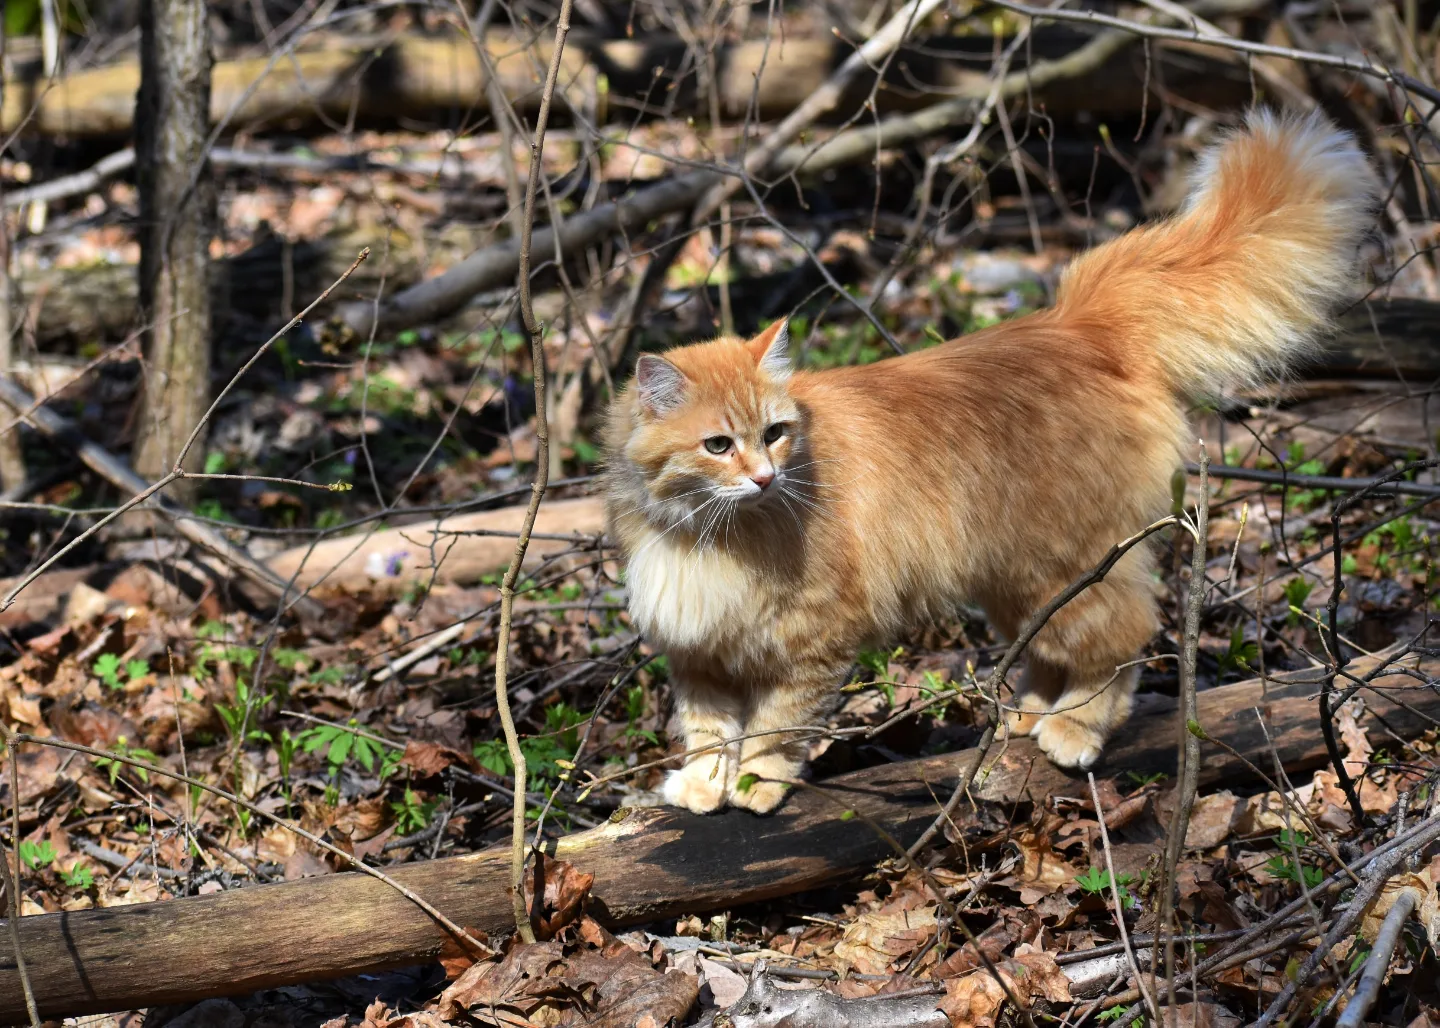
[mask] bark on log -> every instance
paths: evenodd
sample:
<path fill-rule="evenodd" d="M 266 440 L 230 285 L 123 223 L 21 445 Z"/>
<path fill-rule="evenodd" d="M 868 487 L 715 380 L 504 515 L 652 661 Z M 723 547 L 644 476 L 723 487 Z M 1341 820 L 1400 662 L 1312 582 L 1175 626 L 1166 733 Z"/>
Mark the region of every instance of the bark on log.
<path fill-rule="evenodd" d="M 515 549 L 515 536 L 524 520 L 525 508 L 512 506 L 361 534 L 338 537 L 284 551 L 267 561 L 272 572 L 283 581 L 295 580 L 296 589 L 317 587 L 322 591 L 397 590 L 415 582 L 472 583 L 504 569 Z M 525 563 L 529 568 L 577 543 L 547 536 L 599 536 L 605 529 L 603 500 L 599 496 L 545 501 L 540 508 Z"/>
<path fill-rule="evenodd" d="M 438 926 L 400 895 L 375 879 L 349 873 L 142 905 L 21 918 L 19 937 L 42 1013 L 52 1017 L 159 1005 L 430 961 L 444 942 Z M 975 754 L 964 751 L 867 769 L 822 781 L 825 797 L 801 790 L 773 817 L 736 811 L 705 817 L 667 808 L 621 810 L 607 824 L 553 844 L 553 854 L 595 875 L 591 911 L 611 926 L 634 925 L 681 913 L 731 908 L 847 879 L 892 854 L 860 817 L 841 818 L 843 809 L 861 812 L 906 844 L 920 835 Z M 1207 732 L 1269 767 L 1268 749 L 1253 708 L 1264 709 L 1279 758 L 1295 774 L 1326 762 L 1313 699 L 1319 672 L 1306 671 L 1214 688 L 1199 695 L 1199 719 Z M 390 874 L 464 925 L 504 936 L 513 925 L 508 894 L 508 846 L 471 855 L 395 867 Z M 1027 738 L 996 748 L 974 790 L 981 799 L 1005 803 L 1083 791 L 1083 782 L 1051 766 Z M 1099 773 L 1174 771 L 1174 706 L 1161 700 L 1137 714 L 1106 751 Z M 1440 713 L 1440 693 L 1393 677 L 1365 699 L 1385 725 L 1375 724 L 1374 742 L 1386 745 L 1384 731 L 1417 735 Z M 21 990 L 7 931 L 0 931 L 0 1023 L 24 1017 Z M 1247 779 L 1244 766 L 1207 742 L 1199 779 L 1205 788 Z M 1362 675 L 1374 662 L 1369 657 L 1352 663 L 1351 672 Z M 1425 675 L 1440 673 L 1440 659 L 1418 665 Z"/>
<path fill-rule="evenodd" d="M 279 58 L 249 58 L 216 63 L 210 111 L 217 122 L 232 111 L 229 130 L 292 129 L 357 116 L 367 120 L 463 115 L 484 109 L 486 74 L 473 44 L 466 38 L 406 36 L 393 40 L 322 37 L 322 47 Z M 565 100 L 557 114 L 573 107 L 600 119 L 632 120 L 637 109 L 660 114 L 708 113 L 708 94 L 697 97 L 693 62 L 680 38 L 604 39 L 571 33 L 557 86 Z M 716 49 L 721 113 L 727 122 L 746 115 L 754 97 L 761 119 L 785 115 L 817 89 L 854 48 L 836 38 L 745 41 Z M 13 79 L 6 85 L 0 129 L 12 132 L 34 107 L 26 132 L 74 137 L 125 136 L 131 128 L 139 68 L 129 62 L 77 73 L 48 88 L 43 78 Z M 975 36 L 930 38 L 901 51 L 877 100 L 882 111 L 912 110 L 984 79 L 995 49 L 992 38 Z M 1145 69 L 1122 60 L 1098 69 L 1075 88 L 1036 96 L 1053 117 L 1082 110 L 1104 117 L 1139 111 Z M 1214 108 L 1241 105 L 1251 96 L 1247 77 L 1222 59 L 1186 54 L 1182 62 L 1165 61 L 1165 47 L 1155 47 L 1156 59 L 1164 64 L 1166 88 Z M 535 109 L 550 54 L 550 39 L 520 40 L 505 32 L 487 33 L 486 48 L 506 98 L 523 112 Z M 1016 67 L 1028 59 L 1060 56 L 1084 43 L 1089 35 L 1060 25 L 1038 28 Z M 852 84 L 833 113 L 837 119 L 851 115 L 870 93 L 875 78 L 867 74 Z"/>

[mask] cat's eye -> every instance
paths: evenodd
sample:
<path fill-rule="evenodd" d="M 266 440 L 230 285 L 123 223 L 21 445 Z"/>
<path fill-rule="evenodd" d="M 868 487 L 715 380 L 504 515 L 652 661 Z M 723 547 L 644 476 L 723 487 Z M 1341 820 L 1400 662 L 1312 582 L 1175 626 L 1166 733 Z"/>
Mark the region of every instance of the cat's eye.
<path fill-rule="evenodd" d="M 772 445 L 785 435 L 785 425 L 782 423 L 775 423 L 768 426 L 763 433 L 763 440 L 766 445 Z"/>
<path fill-rule="evenodd" d="M 713 436 L 704 439 L 704 446 L 709 453 L 717 455 L 721 455 L 729 451 L 733 444 L 731 438 L 726 436 Z"/>

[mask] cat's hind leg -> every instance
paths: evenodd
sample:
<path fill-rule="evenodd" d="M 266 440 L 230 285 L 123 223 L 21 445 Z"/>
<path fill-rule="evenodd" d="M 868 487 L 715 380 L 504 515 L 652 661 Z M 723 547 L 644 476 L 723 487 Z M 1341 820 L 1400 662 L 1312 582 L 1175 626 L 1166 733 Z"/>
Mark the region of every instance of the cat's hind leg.
<path fill-rule="evenodd" d="M 1057 766 L 1087 769 L 1097 762 L 1109 737 L 1130 715 L 1139 667 L 1120 667 L 1134 659 L 1158 628 L 1153 588 L 1148 576 L 1149 562 L 1140 557 L 1120 562 L 1105 579 L 1079 595 L 1055 614 L 1028 647 L 1031 658 L 1059 671 L 1064 685 L 1049 711 L 1039 715 L 1030 732 L 1042 750 Z"/>

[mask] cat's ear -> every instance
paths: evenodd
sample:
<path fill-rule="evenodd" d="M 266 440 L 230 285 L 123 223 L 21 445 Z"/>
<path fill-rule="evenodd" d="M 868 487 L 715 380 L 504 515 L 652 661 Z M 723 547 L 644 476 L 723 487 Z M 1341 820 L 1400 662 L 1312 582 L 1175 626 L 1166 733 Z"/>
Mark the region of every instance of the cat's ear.
<path fill-rule="evenodd" d="M 663 415 L 679 407 L 683 401 L 687 380 L 683 372 L 667 359 L 653 354 L 642 354 L 636 363 L 636 385 L 641 404 L 654 415 Z"/>
<path fill-rule="evenodd" d="M 759 368 L 774 380 L 783 382 L 790 377 L 792 370 L 789 351 L 789 339 L 788 319 L 782 318 L 774 323 L 747 344 L 757 361 Z"/>

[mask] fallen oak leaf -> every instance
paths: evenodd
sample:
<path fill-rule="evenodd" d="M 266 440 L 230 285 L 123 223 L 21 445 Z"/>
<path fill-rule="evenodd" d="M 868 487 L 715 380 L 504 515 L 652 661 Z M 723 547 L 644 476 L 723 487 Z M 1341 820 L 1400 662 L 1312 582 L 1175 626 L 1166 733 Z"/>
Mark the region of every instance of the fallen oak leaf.
<path fill-rule="evenodd" d="M 417 774 L 424 776 L 438 775 L 451 765 L 458 765 L 473 770 L 476 763 L 471 755 L 437 742 L 429 741 L 409 740 L 406 745 L 401 758 L 401 763 L 409 767 Z"/>
<path fill-rule="evenodd" d="M 1025 973 L 1017 975 L 1017 996 L 1044 999 L 1052 1003 L 1067 1003 L 1072 1001 L 1067 977 L 1056 961 L 1054 955 L 1027 944 L 1021 944 L 1010 962 L 1018 972 L 1022 967 Z"/>
<path fill-rule="evenodd" d="M 980 970 L 962 977 L 946 980 L 946 994 L 937 1002 L 937 1007 L 949 1018 L 952 1028 L 992 1028 L 996 1023 L 999 1011 L 1005 1000 L 1005 991 L 1000 984 L 988 971 Z"/>
<path fill-rule="evenodd" d="M 925 944 L 936 934 L 938 927 L 936 907 L 924 909 L 863 913 L 845 928 L 841 939 L 834 947 L 833 955 L 844 971 L 858 971 L 865 974 L 887 974 L 893 965 L 903 961 Z"/>
<path fill-rule="evenodd" d="M 524 884 L 525 901 L 538 940 L 551 939 L 579 917 L 594 881 L 594 875 L 580 871 L 567 862 L 557 860 L 537 852 Z M 534 898 L 538 889 L 543 899 L 538 910 Z"/>

